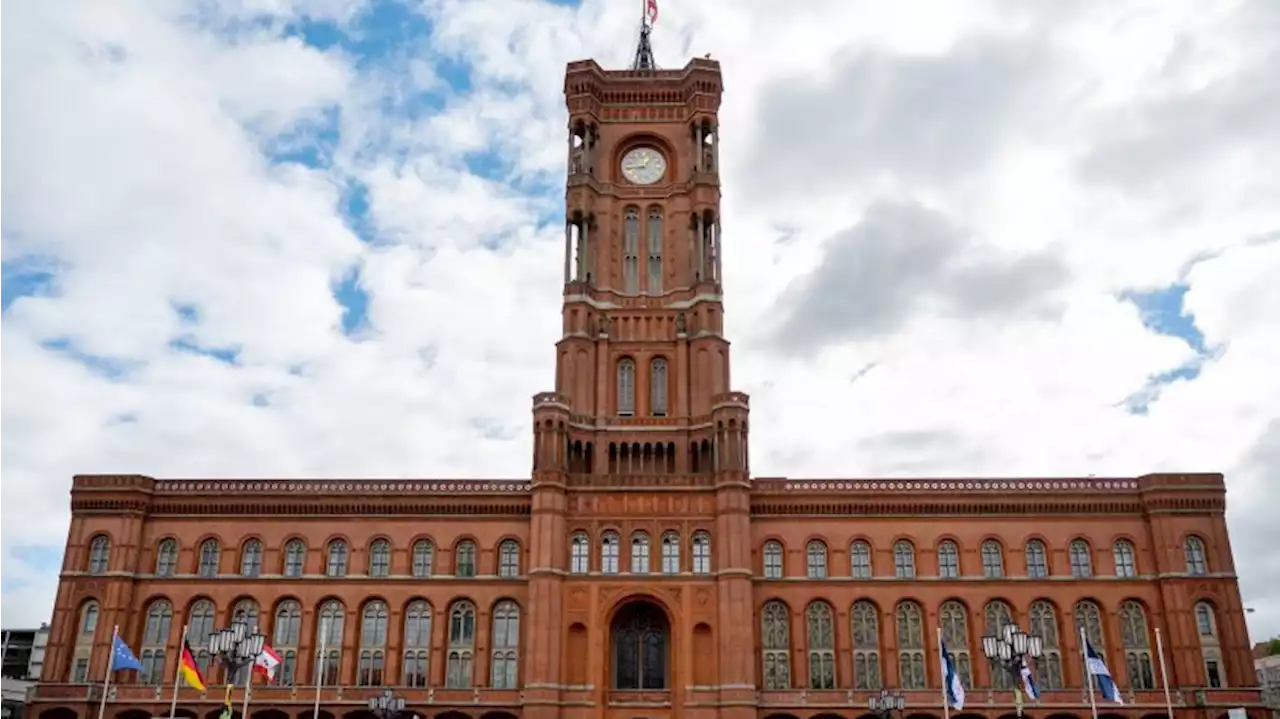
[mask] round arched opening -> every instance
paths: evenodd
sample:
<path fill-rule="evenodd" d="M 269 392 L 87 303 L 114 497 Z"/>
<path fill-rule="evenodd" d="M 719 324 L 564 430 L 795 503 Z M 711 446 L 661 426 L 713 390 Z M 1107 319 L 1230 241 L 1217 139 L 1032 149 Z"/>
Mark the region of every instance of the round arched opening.
<path fill-rule="evenodd" d="M 617 612 L 611 624 L 611 667 L 613 688 L 621 690 L 666 690 L 669 685 L 669 674 L 670 624 L 664 611 L 656 604 L 646 601 L 635 601 L 624 606 Z"/>

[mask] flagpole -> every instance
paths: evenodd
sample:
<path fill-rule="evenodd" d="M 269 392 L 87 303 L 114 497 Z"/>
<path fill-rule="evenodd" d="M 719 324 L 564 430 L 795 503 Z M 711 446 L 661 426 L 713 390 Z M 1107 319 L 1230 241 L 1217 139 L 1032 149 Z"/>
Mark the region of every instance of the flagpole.
<path fill-rule="evenodd" d="M 175 719 L 180 686 L 181 682 L 181 669 L 184 651 L 188 634 L 188 625 L 184 624 L 182 635 L 178 648 L 177 661 L 175 667 L 175 676 L 170 709 L 169 719 Z"/>
<path fill-rule="evenodd" d="M 98 714 L 98 719 L 103 719 L 105 713 L 105 709 L 113 666 L 115 640 L 118 635 L 118 624 L 113 626 L 113 632 L 109 650 L 108 662 L 106 668 L 106 674 L 104 680 L 103 692 L 100 702 Z"/>
<path fill-rule="evenodd" d="M 1159 658 L 1162 682 L 1168 718 L 1173 719 L 1174 715 L 1169 686 L 1161 632 L 1160 628 L 1156 627 L 1155 632 L 1157 647 Z"/>
<path fill-rule="evenodd" d="M 246 674 L 244 692 L 244 696 L 242 702 L 242 706 L 241 719 L 248 719 L 249 715 L 248 711 L 250 700 L 252 678 L 255 664 L 258 657 L 255 656 L 253 662 L 250 662 L 245 668 Z M 256 626 L 254 631 L 257 631 Z"/>
<path fill-rule="evenodd" d="M 320 719 L 320 710 L 321 690 L 323 682 L 323 675 L 327 635 L 329 630 L 328 616 L 321 621 L 321 635 L 320 639 L 317 666 L 316 691 L 314 703 L 313 719 Z"/>
<path fill-rule="evenodd" d="M 942 631 L 941 627 L 936 627 L 936 637 L 940 667 L 940 671 L 942 692 L 941 693 L 944 712 L 944 719 L 949 719 L 950 715 L 950 705 L 948 696 L 947 677 L 947 671 L 943 655 L 942 640 Z"/>
<path fill-rule="evenodd" d="M 1084 678 L 1088 692 L 1089 700 L 1093 719 L 1098 719 L 1098 713 L 1092 685 L 1092 675 L 1090 672 L 1088 662 L 1088 644 L 1083 623 L 1079 628 L 1079 634 L 1081 642 L 1080 649 L 1084 670 Z"/>

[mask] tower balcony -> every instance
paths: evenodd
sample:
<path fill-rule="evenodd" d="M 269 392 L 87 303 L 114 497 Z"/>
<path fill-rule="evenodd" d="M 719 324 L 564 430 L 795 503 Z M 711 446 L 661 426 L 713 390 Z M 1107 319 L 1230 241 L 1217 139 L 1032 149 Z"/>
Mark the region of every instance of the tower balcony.
<path fill-rule="evenodd" d="M 711 397 L 711 405 L 713 409 L 725 406 L 737 406 L 745 409 L 749 409 L 749 395 L 742 392 L 731 391 L 716 394 Z"/>
<path fill-rule="evenodd" d="M 553 392 L 541 392 L 534 395 L 533 400 L 533 409 L 535 409 L 559 406 L 567 411 L 570 406 L 570 401 L 567 395 L 552 391 Z"/>

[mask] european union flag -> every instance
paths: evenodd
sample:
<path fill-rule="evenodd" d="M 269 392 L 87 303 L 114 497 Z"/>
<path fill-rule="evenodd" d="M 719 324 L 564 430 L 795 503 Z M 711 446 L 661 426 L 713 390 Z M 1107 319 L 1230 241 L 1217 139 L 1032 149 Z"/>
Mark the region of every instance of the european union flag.
<path fill-rule="evenodd" d="M 135 670 L 141 671 L 144 668 L 142 664 L 130 649 L 123 641 L 117 633 L 113 638 L 112 653 L 112 671 Z"/>

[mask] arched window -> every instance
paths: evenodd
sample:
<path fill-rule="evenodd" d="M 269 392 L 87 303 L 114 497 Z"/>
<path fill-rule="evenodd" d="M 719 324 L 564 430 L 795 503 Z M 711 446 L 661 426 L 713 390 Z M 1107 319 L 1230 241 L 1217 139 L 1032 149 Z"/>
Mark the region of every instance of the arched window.
<path fill-rule="evenodd" d="M 657 295 L 662 293 L 662 213 L 660 208 L 650 208 L 648 215 L 647 233 L 648 265 L 648 294 Z"/>
<path fill-rule="evenodd" d="M 1004 637 L 1004 627 L 1014 624 L 1010 606 L 1005 602 L 998 600 L 988 601 L 984 609 L 985 627 L 984 632 L 986 636 Z M 992 671 L 992 687 L 1002 691 L 1014 689 L 1013 680 L 1007 672 L 999 671 Z"/>
<path fill-rule="evenodd" d="M 638 293 L 638 255 L 639 233 L 639 213 L 636 207 L 627 207 L 624 212 L 623 233 L 623 293 Z"/>
<path fill-rule="evenodd" d="M 1000 578 L 1004 576 L 1003 555 L 1002 547 L 998 541 L 988 539 L 984 541 L 981 546 L 981 551 L 983 570 L 983 576 L 987 578 Z"/>
<path fill-rule="evenodd" d="M 699 531 L 694 534 L 692 543 L 693 559 L 693 572 L 696 574 L 709 574 L 711 571 L 711 554 L 710 533 L 703 531 Z"/>
<path fill-rule="evenodd" d="M 378 599 L 366 603 L 363 609 L 360 639 L 360 651 L 357 684 L 361 686 L 379 686 L 383 684 L 388 625 L 388 610 L 386 604 Z"/>
<path fill-rule="evenodd" d="M 919 690 L 926 688 L 925 669 L 923 614 L 919 605 L 913 601 L 902 601 L 897 605 L 896 614 L 900 689 Z"/>
<path fill-rule="evenodd" d="M 1198 602 L 1195 606 L 1194 610 L 1205 672 L 1205 685 L 1209 688 L 1226 688 L 1225 678 L 1222 670 L 1221 645 L 1217 632 L 1216 615 L 1212 606 L 1205 602 Z"/>
<path fill-rule="evenodd" d="M 1037 600 L 1031 604 L 1029 612 L 1029 634 L 1042 637 L 1042 657 L 1035 661 L 1036 681 L 1039 688 L 1047 690 L 1063 689 L 1062 661 L 1056 610 L 1049 601 Z"/>
<path fill-rule="evenodd" d="M 631 542 L 631 560 L 630 571 L 634 574 L 646 574 L 650 571 L 649 566 L 650 551 L 649 544 L 649 538 L 647 534 L 643 532 L 637 532 L 633 534 Z"/>
<path fill-rule="evenodd" d="M 455 601 L 450 610 L 450 620 L 448 641 L 446 683 L 446 688 L 469 688 L 472 684 L 475 636 L 476 611 L 473 604 L 466 600 Z"/>
<path fill-rule="evenodd" d="M 811 540 L 806 547 L 806 576 L 811 579 L 822 579 L 827 577 L 827 547 L 821 540 Z"/>
<path fill-rule="evenodd" d="M 852 636 L 854 667 L 854 689 L 861 691 L 874 691 L 881 689 L 881 675 L 878 648 L 879 639 L 878 616 L 877 608 L 871 601 L 859 600 L 853 604 L 851 614 Z"/>
<path fill-rule="evenodd" d="M 370 549 L 368 573 L 370 577 L 386 577 L 390 575 L 391 553 L 391 548 L 389 542 L 384 539 L 377 539 L 370 545 Z"/>
<path fill-rule="evenodd" d="M 1048 567 L 1046 555 L 1045 546 L 1040 540 L 1033 539 L 1027 542 L 1026 547 L 1026 560 L 1027 576 L 1033 578 L 1043 578 L 1048 576 Z"/>
<path fill-rule="evenodd" d="M 289 599 L 280 602 L 276 607 L 272 637 L 272 648 L 279 654 L 281 661 L 274 678 L 274 683 L 281 686 L 294 686 L 297 667 L 297 661 L 301 630 L 301 605 L 295 600 Z"/>
<path fill-rule="evenodd" d="M 233 624 L 243 624 L 249 633 L 260 627 L 260 608 L 254 599 L 240 599 L 234 606 L 231 620 Z M 236 685 L 243 685 L 248 678 L 251 671 L 251 666 L 246 665 L 236 672 L 233 678 L 229 683 Z"/>
<path fill-rule="evenodd" d="M 158 599 L 152 601 L 147 607 L 145 623 L 139 655 L 139 659 L 143 667 L 138 676 L 139 683 L 153 685 L 166 683 L 165 666 L 166 651 L 172 625 L 172 605 L 166 600 Z"/>
<path fill-rule="evenodd" d="M 953 661 L 964 688 L 972 688 L 972 668 L 970 654 L 970 646 L 967 628 L 967 611 L 964 605 L 957 601 L 947 601 L 940 607 L 939 616 L 943 637 L 949 651 L 953 656 Z"/>
<path fill-rule="evenodd" d="M 87 683 L 89 679 L 88 674 L 90 661 L 92 657 L 93 645 L 100 613 L 98 602 L 90 600 L 82 605 L 78 619 L 74 653 L 74 660 L 72 664 L 70 681 L 74 683 Z"/>
<path fill-rule="evenodd" d="M 575 533 L 571 540 L 571 572 L 577 574 L 585 574 L 589 572 L 589 537 L 584 533 Z"/>
<path fill-rule="evenodd" d="M 171 577 L 175 575 L 178 557 L 178 546 L 176 540 L 167 537 L 158 544 L 157 555 L 156 568 L 155 572 L 158 577 Z"/>
<path fill-rule="evenodd" d="M 404 639 L 403 684 L 408 687 L 423 688 L 427 686 L 429 665 L 432 613 L 430 605 L 425 600 L 415 600 L 409 604 L 405 614 Z"/>
<path fill-rule="evenodd" d="M 220 545 L 217 539 L 209 538 L 202 542 L 200 546 L 199 556 L 198 575 L 206 578 L 218 576 L 220 568 L 220 556 L 221 554 Z"/>
<path fill-rule="evenodd" d="M 303 576 L 305 566 L 306 547 L 301 539 L 291 539 L 285 545 L 283 570 L 285 576 L 294 578 Z"/>
<path fill-rule="evenodd" d="M 1131 542 L 1125 539 L 1120 539 L 1115 542 L 1113 550 L 1115 565 L 1115 573 L 1117 577 L 1126 578 L 1131 578 L 1136 576 L 1136 572 L 1134 552 L 1134 547 Z"/>
<path fill-rule="evenodd" d="M 1081 600 L 1075 604 L 1074 613 L 1075 630 L 1077 637 L 1082 627 L 1086 638 L 1089 643 L 1104 661 L 1106 661 L 1106 649 L 1101 621 L 1101 612 L 1097 604 L 1089 600 Z M 1099 691 L 1099 687 L 1095 676 L 1093 682 L 1094 692 Z"/>
<path fill-rule="evenodd" d="M 431 577 L 433 570 L 434 547 L 431 541 L 423 539 L 414 543 L 412 553 L 412 573 L 414 577 L 419 578 Z"/>
<path fill-rule="evenodd" d="M 635 603 L 622 609 L 612 623 L 613 687 L 622 690 L 668 690 L 667 674 L 669 625 L 664 614 L 654 605 L 646 603 Z"/>
<path fill-rule="evenodd" d="M 519 622 L 519 609 L 514 602 L 507 600 L 498 603 L 494 608 L 492 620 L 492 645 L 490 673 L 490 687 L 500 689 L 516 689 L 518 678 L 518 653 L 520 633 Z"/>
<path fill-rule="evenodd" d="M 476 548 L 475 543 L 469 540 L 465 540 L 458 543 L 455 548 L 455 576 L 459 577 L 468 578 L 475 577 L 477 573 Z"/>
<path fill-rule="evenodd" d="M 854 579 L 870 579 L 872 575 L 871 550 L 869 543 L 862 540 L 858 540 L 851 543 L 850 553 L 851 575 Z"/>
<path fill-rule="evenodd" d="M 110 552 L 110 540 L 106 535 L 100 534 L 93 537 L 90 544 L 90 553 L 88 567 L 89 574 L 103 574 L 108 572 Z"/>
<path fill-rule="evenodd" d="M 261 573 L 263 546 L 259 540 L 253 539 L 244 544 L 242 551 L 240 566 L 240 574 L 244 577 L 258 577 Z"/>
<path fill-rule="evenodd" d="M 187 632 L 188 642 L 196 651 L 196 661 L 202 675 L 207 675 L 211 660 L 211 656 L 208 649 L 209 639 L 214 630 L 215 620 L 215 608 L 213 602 L 207 599 L 200 599 L 192 604 L 188 611 Z"/>
<path fill-rule="evenodd" d="M 607 532 L 602 536 L 601 543 L 601 572 L 607 574 L 617 574 L 619 571 L 619 557 L 620 551 L 619 547 L 620 541 L 619 536 L 613 532 Z"/>
<path fill-rule="evenodd" d="M 661 569 L 663 574 L 678 574 L 680 570 L 680 540 L 678 535 L 673 532 L 667 532 L 662 536 L 661 543 L 662 564 Z"/>
<path fill-rule="evenodd" d="M 636 384 L 635 361 L 629 358 L 624 358 L 618 362 L 617 373 L 618 414 L 624 416 L 632 416 L 635 412 L 635 390 Z"/>
<path fill-rule="evenodd" d="M 957 544 L 951 540 L 944 540 L 938 544 L 938 552 L 939 574 L 940 578 L 957 578 L 959 575 L 959 558 Z"/>
<path fill-rule="evenodd" d="M 499 577 L 512 578 L 519 576 L 520 572 L 520 546 L 514 539 L 508 539 L 501 542 L 499 546 Z"/>
<path fill-rule="evenodd" d="M 1069 558 L 1072 576 L 1078 578 L 1088 578 L 1093 576 L 1090 547 L 1087 542 L 1081 539 L 1071 541 L 1069 545 Z"/>
<path fill-rule="evenodd" d="M 813 689 L 835 689 L 834 624 L 833 612 L 830 605 L 822 601 L 816 601 L 810 604 L 806 612 L 806 622 L 809 663 L 809 687 Z"/>
<path fill-rule="evenodd" d="M 321 658 L 320 674 L 323 678 L 322 683 L 327 686 L 338 685 L 341 665 L 341 651 L 345 618 L 345 607 L 339 600 L 329 600 L 322 605 L 317 625 L 316 644 L 317 649 L 322 645 L 326 648 Z"/>
<path fill-rule="evenodd" d="M 650 413 L 654 416 L 663 417 L 668 415 L 668 383 L 667 360 L 663 358 L 654 358 L 650 366 Z"/>
<path fill-rule="evenodd" d="M 762 611 L 762 637 L 764 689 L 769 690 L 785 690 L 791 687 L 789 664 L 790 651 L 789 640 L 789 612 L 785 604 L 775 600 L 765 604 Z"/>
<path fill-rule="evenodd" d="M 914 578 L 916 574 L 915 569 L 915 553 L 913 544 L 906 540 L 898 540 L 894 545 L 895 576 L 900 579 Z"/>
<path fill-rule="evenodd" d="M 348 569 L 348 547 L 346 542 L 341 539 L 334 539 L 329 543 L 327 555 L 327 562 L 326 575 L 330 577 L 346 577 Z"/>
<path fill-rule="evenodd" d="M 773 540 L 769 540 L 764 544 L 763 553 L 763 565 L 764 577 L 770 579 L 777 579 L 783 577 L 783 549 L 781 543 Z"/>
<path fill-rule="evenodd" d="M 1125 652 L 1125 660 L 1131 687 L 1136 690 L 1153 690 L 1155 686 L 1147 619 L 1144 608 L 1136 601 L 1126 601 L 1121 605 L 1120 614 L 1122 644 Z"/>
<path fill-rule="evenodd" d="M 1196 536 L 1188 536 L 1185 541 L 1185 551 L 1188 574 L 1200 576 L 1207 573 L 1207 566 L 1205 546 L 1202 540 Z"/>

